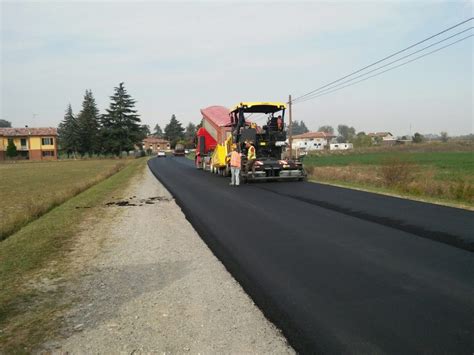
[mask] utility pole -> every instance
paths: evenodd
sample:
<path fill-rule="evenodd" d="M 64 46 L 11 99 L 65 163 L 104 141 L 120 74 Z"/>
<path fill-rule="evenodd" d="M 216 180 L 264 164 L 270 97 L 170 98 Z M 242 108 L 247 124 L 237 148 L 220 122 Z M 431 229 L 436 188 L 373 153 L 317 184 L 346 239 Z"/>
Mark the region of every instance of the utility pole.
<path fill-rule="evenodd" d="M 290 157 L 290 161 L 292 158 L 292 98 L 290 93 L 288 102 L 289 104 L 289 130 L 288 128 L 289 136 L 289 141 Z"/>

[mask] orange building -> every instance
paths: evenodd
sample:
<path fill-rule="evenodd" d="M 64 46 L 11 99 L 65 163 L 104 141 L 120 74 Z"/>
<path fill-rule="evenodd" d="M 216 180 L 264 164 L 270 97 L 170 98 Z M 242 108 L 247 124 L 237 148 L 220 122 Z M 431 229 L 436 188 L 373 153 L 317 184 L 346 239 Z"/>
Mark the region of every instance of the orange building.
<path fill-rule="evenodd" d="M 143 148 L 146 152 L 149 148 L 153 153 L 155 153 L 159 151 L 163 151 L 170 150 L 170 142 L 166 140 L 150 136 L 146 138 L 145 138 L 142 143 L 143 144 Z"/>
<path fill-rule="evenodd" d="M 21 159 L 38 160 L 57 160 L 57 128 L 0 128 L 0 161 L 7 159 L 6 152 L 9 141 L 13 141 L 17 149 L 17 158 Z"/>

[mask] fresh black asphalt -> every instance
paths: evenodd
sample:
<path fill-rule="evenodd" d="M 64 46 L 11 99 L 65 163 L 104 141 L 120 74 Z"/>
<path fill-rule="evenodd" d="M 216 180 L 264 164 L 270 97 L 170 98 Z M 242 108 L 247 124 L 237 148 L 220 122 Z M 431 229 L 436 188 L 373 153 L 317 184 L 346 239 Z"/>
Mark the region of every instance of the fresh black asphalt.
<path fill-rule="evenodd" d="M 293 347 L 302 353 L 337 354 L 472 354 L 474 350 L 474 259 L 472 251 L 474 213 L 461 210 L 310 183 L 262 183 L 230 188 L 228 179 L 195 169 L 188 159 L 168 157 L 149 160 L 149 168 L 171 192 L 189 220 L 212 250 L 263 311 L 283 332 Z"/>

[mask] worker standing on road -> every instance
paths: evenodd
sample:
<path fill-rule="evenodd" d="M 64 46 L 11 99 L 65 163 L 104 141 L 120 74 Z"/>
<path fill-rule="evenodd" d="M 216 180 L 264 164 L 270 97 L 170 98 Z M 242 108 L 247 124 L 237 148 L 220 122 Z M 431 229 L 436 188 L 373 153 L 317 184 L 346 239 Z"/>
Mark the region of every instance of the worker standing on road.
<path fill-rule="evenodd" d="M 248 176 L 248 174 L 250 169 L 252 169 L 252 177 L 256 176 L 255 175 L 255 166 L 254 166 L 256 159 L 256 153 L 255 148 L 252 143 L 253 142 L 247 141 L 246 140 L 245 145 L 247 149 L 247 157 L 246 172 Z"/>
<path fill-rule="evenodd" d="M 235 144 L 233 144 L 232 147 L 232 151 L 230 156 L 231 176 L 231 181 L 230 185 L 233 186 L 239 186 L 240 182 L 241 159 L 241 155 L 240 152 Z"/>

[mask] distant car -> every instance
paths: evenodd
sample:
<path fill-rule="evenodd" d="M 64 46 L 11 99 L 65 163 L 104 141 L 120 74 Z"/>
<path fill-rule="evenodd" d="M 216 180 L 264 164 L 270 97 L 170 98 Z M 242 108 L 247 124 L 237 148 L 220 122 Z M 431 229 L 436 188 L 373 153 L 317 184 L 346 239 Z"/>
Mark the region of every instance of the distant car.
<path fill-rule="evenodd" d="M 160 151 L 157 153 L 157 157 L 166 157 L 166 153 L 164 151 Z"/>

